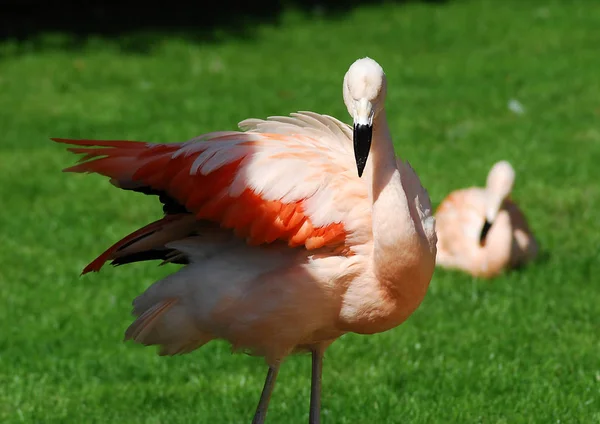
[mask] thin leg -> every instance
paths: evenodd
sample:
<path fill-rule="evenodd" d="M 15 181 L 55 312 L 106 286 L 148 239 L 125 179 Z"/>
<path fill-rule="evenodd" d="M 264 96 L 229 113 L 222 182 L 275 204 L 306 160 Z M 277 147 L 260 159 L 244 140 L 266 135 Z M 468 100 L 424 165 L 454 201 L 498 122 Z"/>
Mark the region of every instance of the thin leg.
<path fill-rule="evenodd" d="M 261 396 L 253 419 L 252 424 L 263 424 L 265 421 L 267 411 L 269 403 L 275 384 L 276 380 L 279 370 L 279 364 L 274 366 L 270 366 L 267 374 Z"/>
<path fill-rule="evenodd" d="M 311 389 L 310 403 L 309 420 L 309 424 L 320 424 L 321 395 L 321 382 L 323 362 L 323 357 L 324 351 L 319 347 L 317 347 L 312 350 L 312 366 Z"/>

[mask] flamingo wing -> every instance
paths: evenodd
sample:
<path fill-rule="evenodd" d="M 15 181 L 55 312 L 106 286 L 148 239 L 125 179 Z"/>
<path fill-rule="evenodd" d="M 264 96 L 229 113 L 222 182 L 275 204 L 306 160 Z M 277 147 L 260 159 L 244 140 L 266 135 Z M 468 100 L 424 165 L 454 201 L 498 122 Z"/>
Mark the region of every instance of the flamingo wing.
<path fill-rule="evenodd" d="M 310 250 L 326 247 L 352 246 L 369 236 L 364 221 L 370 219 L 366 186 L 357 176 L 353 157 L 351 128 L 333 117 L 303 111 L 287 117 L 273 117 L 266 120 L 247 120 L 239 123 L 244 132 L 212 132 L 182 143 L 151 143 L 130 141 L 77 140 L 54 138 L 56 142 L 71 144 L 70 151 L 84 155 L 77 165 L 67 168 L 64 172 L 96 173 L 109 177 L 114 185 L 123 189 L 159 195 L 164 205 L 166 217 L 147 226 L 152 233 L 171 227 L 172 216 L 193 215 L 195 222 L 211 222 L 232 230 L 252 245 L 271 243 L 277 240 L 285 241 L 291 247 L 303 246 Z M 128 246 L 140 236 L 136 231 L 106 251 L 89 270 L 97 270 L 117 250 Z"/>

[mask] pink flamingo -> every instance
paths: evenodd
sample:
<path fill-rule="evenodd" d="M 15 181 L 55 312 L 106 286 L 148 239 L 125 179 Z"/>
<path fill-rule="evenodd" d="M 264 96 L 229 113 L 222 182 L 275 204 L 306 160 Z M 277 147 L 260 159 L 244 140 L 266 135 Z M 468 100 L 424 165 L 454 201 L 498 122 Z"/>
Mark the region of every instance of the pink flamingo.
<path fill-rule="evenodd" d="M 183 143 L 157 144 L 130 141 L 52 140 L 79 146 L 68 149 L 84 156 L 79 164 L 64 171 L 96 173 L 109 177 L 116 187 L 158 196 L 163 205 L 165 216 L 118 241 L 83 270 L 97 272 L 107 260 L 116 265 L 154 259 L 187 265 L 151 286 L 132 303 L 135 320 L 126 331 L 126 338 L 145 345 L 160 345 L 159 355 L 185 354 L 216 338 L 228 340 L 234 349 L 264 357 L 269 368 L 253 423 L 263 423 L 281 361 L 293 352 L 312 352 L 312 375 L 309 422 L 319 423 L 322 363 L 325 348 L 345 333 L 372 334 L 389 330 L 401 324 L 416 310 L 426 294 L 435 267 L 436 237 L 429 196 L 411 167 L 395 157 L 384 108 L 386 77 L 378 63 L 366 57 L 351 64 L 343 83 L 343 97 L 354 122 L 353 128 L 329 116 L 306 112 L 265 120 L 249 119 L 239 124 L 246 132 L 213 132 Z"/>
<path fill-rule="evenodd" d="M 538 245 L 528 225 L 524 214 L 510 197 L 515 177 L 514 168 L 506 161 L 498 161 L 489 172 L 485 188 L 473 187 L 454 191 L 443 200 L 436 212 L 436 223 L 438 239 L 437 264 L 442 267 L 461 270 L 477 277 L 490 278 L 497 276 L 506 269 L 514 268 L 534 259 L 538 253 Z"/>

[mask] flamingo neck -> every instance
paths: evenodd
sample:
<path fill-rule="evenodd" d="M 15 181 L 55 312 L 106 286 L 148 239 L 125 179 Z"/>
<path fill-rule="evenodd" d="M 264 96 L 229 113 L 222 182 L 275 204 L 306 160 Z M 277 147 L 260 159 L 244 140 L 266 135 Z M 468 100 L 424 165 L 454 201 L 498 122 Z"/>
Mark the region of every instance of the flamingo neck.
<path fill-rule="evenodd" d="M 373 140 L 370 155 L 370 163 L 371 185 L 370 194 L 372 201 L 372 226 L 374 245 L 373 257 L 375 274 L 382 284 L 390 286 L 395 292 L 399 279 L 406 278 L 409 271 L 415 263 L 419 263 L 420 250 L 420 243 L 404 188 L 388 126 L 385 112 L 381 111 L 375 118 L 373 125 Z"/>

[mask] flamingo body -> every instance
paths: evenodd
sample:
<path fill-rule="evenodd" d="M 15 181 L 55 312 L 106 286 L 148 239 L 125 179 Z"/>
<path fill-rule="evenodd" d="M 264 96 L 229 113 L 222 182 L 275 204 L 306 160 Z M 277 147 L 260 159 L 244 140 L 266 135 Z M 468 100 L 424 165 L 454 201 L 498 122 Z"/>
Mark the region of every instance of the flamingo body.
<path fill-rule="evenodd" d="M 351 67 L 345 78 L 344 95 L 350 114 L 363 126 L 358 140 L 355 129 L 330 116 L 307 112 L 265 120 L 251 119 L 239 123 L 243 132 L 233 131 L 209 133 L 183 143 L 154 144 L 142 142 L 53 139 L 58 142 L 74 145 L 70 151 L 84 155 L 80 163 L 65 171 L 104 174 L 118 188 L 159 196 L 165 216 L 117 242 L 86 267 L 85 272 L 98 271 L 107 260 L 116 265 L 155 259 L 186 265 L 179 270 L 154 284 L 132 302 L 136 319 L 126 331 L 126 338 L 145 345 L 160 345 L 160 355 L 187 353 L 216 338 L 229 341 L 235 349 L 264 357 L 271 368 L 254 422 L 262 422 L 280 361 L 293 352 L 310 350 L 318 356 L 312 379 L 320 379 L 319 356 L 329 344 L 346 332 L 369 334 L 390 330 L 405 321 L 423 300 L 434 270 L 436 238 L 429 197 L 411 166 L 394 156 L 383 109 L 385 78 L 378 63 L 364 58 Z M 311 422 L 318 422 L 315 414 L 318 391 L 314 400 L 311 394 Z"/>
<path fill-rule="evenodd" d="M 491 169 L 486 187 L 471 187 L 454 191 L 445 198 L 436 210 L 436 227 L 438 236 L 437 253 L 437 264 L 441 267 L 461 270 L 477 277 L 488 278 L 496 277 L 505 270 L 518 267 L 534 259 L 537 255 L 539 248 L 536 240 L 531 231 L 525 216 L 514 200 L 510 198 L 515 173 L 507 162 L 503 161 L 498 163 Z M 480 241 L 481 233 L 486 220 L 486 215 L 496 214 L 489 220 L 493 221 L 483 245 Z M 490 213 L 490 205 L 498 210 Z"/>

